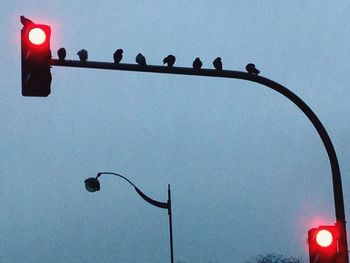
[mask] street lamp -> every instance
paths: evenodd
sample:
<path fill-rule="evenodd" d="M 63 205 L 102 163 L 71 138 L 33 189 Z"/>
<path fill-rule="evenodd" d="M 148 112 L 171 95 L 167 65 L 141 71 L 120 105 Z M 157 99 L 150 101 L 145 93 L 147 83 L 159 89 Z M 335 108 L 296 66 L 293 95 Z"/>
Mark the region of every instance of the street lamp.
<path fill-rule="evenodd" d="M 113 175 L 122 178 L 135 188 L 136 191 L 142 199 L 156 207 L 166 209 L 168 210 L 169 221 L 170 243 L 170 251 L 171 263 L 174 263 L 173 243 L 172 224 L 172 220 L 171 199 L 171 195 L 170 184 L 168 184 L 168 198 L 167 202 L 160 202 L 149 197 L 140 190 L 137 186 L 124 176 L 116 173 L 110 172 L 99 172 L 96 177 L 92 177 L 88 178 L 84 181 L 86 190 L 90 192 L 95 192 L 100 190 L 100 183 L 98 179 L 101 175 L 106 174 Z"/>

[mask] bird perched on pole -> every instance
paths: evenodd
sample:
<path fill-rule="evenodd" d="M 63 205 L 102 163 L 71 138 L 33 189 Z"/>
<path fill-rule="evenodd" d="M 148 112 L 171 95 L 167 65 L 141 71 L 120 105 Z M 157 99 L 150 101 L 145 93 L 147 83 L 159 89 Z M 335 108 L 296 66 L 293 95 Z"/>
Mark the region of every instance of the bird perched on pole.
<path fill-rule="evenodd" d="M 163 59 L 163 64 L 167 64 L 168 67 L 172 67 L 174 64 L 176 59 L 175 56 L 171 55 L 169 55 Z"/>
<path fill-rule="evenodd" d="M 79 51 L 78 50 L 77 54 L 79 57 L 80 61 L 85 62 L 87 61 L 88 57 L 88 51 L 84 49 L 83 49 Z"/>
<path fill-rule="evenodd" d="M 118 63 L 116 64 L 120 63 L 121 59 L 122 61 L 123 55 L 123 49 L 118 49 L 114 52 L 113 56 L 114 60 L 114 63 Z"/>
<path fill-rule="evenodd" d="M 22 15 L 21 17 L 20 15 L 20 22 L 24 25 L 22 26 L 27 26 L 31 24 L 34 24 L 31 20 L 27 18 Z"/>
<path fill-rule="evenodd" d="M 217 57 L 213 62 L 214 68 L 217 70 L 222 70 L 223 68 L 222 62 L 220 57 Z"/>
<path fill-rule="evenodd" d="M 66 52 L 65 48 L 60 48 L 59 50 L 58 48 L 57 54 L 60 61 L 64 61 L 66 57 Z"/>
<path fill-rule="evenodd" d="M 200 69 L 202 67 L 202 63 L 199 57 L 197 57 L 193 62 L 193 68 L 196 69 Z"/>
<path fill-rule="evenodd" d="M 147 65 L 145 57 L 140 53 L 136 56 L 135 60 L 137 63 L 138 64 L 142 66 L 146 66 Z"/>
<path fill-rule="evenodd" d="M 247 64 L 245 68 L 246 70 L 249 74 L 257 75 L 261 72 L 254 66 L 256 65 L 252 63 L 248 63 L 250 64 Z"/>

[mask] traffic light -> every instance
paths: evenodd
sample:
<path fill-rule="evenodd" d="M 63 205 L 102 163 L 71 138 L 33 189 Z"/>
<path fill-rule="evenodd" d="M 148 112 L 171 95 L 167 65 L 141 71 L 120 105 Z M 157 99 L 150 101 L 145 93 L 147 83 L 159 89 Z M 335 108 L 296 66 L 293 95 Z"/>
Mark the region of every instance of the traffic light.
<path fill-rule="evenodd" d="M 317 228 L 313 228 L 308 231 L 308 239 L 309 249 L 310 263 L 333 263 L 337 262 L 337 256 L 339 251 L 338 248 L 339 235 L 339 231 L 337 227 L 333 225 L 324 225 Z"/>
<path fill-rule="evenodd" d="M 20 19 L 23 26 L 21 33 L 21 40 L 22 86 L 22 96 L 30 96 L 45 97 L 49 95 L 51 90 L 51 81 L 50 62 L 51 58 L 50 41 L 51 30 L 49 26 L 41 24 L 36 24 L 22 15 Z"/>

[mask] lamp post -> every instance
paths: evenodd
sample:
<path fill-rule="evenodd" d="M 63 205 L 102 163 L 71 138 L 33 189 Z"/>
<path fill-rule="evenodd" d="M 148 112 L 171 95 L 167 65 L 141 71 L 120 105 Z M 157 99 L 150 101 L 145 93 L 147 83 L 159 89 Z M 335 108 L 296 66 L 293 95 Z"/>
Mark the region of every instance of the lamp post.
<path fill-rule="evenodd" d="M 168 184 L 168 198 L 167 202 L 160 202 L 149 197 L 140 190 L 137 186 L 124 176 L 120 174 L 111 172 L 99 172 L 96 177 L 92 177 L 88 178 L 84 181 L 86 190 L 90 192 L 95 192 L 100 190 L 100 183 L 98 179 L 101 175 L 106 174 L 113 175 L 121 178 L 128 182 L 131 186 L 132 185 L 141 198 L 143 199 L 150 204 L 159 208 L 168 209 L 169 225 L 170 251 L 171 263 L 174 263 L 173 240 L 172 224 L 172 220 L 171 195 L 170 184 Z"/>

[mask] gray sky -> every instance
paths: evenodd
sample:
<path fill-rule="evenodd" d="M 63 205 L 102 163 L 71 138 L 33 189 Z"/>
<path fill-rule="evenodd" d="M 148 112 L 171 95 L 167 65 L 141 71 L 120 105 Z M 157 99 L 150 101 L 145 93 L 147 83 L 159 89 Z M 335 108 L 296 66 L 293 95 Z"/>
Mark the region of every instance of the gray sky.
<path fill-rule="evenodd" d="M 349 54 L 350 5 L 349 1 L 279 1 L 147 1 L 27 1 L 5 0 L 0 3 L 2 40 L 0 46 L 2 61 L 0 79 L 2 95 L 0 99 L 1 177 L 0 249 L 3 262 L 169 262 L 168 220 L 166 211 L 151 206 L 143 201 L 125 181 L 109 176 L 101 177 L 101 191 L 94 194 L 85 191 L 83 181 L 99 171 L 113 171 L 125 175 L 147 194 L 161 201 L 166 201 L 168 182 L 172 186 L 175 260 L 188 262 L 242 262 L 255 254 L 272 252 L 307 258 L 306 234 L 308 229 L 321 223 L 331 224 L 335 222 L 330 168 L 324 147 L 315 130 L 300 110 L 279 94 L 262 86 L 238 80 L 227 80 L 180 76 L 65 68 L 52 68 L 52 94 L 47 98 L 27 98 L 21 96 L 20 71 L 20 15 L 25 15 L 36 22 L 52 25 L 51 49 L 55 57 L 57 49 L 63 46 L 67 49 L 67 59 L 77 59 L 76 52 L 82 48 L 88 49 L 90 60 L 111 61 L 116 48 L 124 48 L 124 62 L 132 64 L 137 53 L 143 52 L 149 64 L 160 65 L 167 54 L 176 54 L 177 66 L 191 66 L 194 57 L 201 57 L 204 67 L 209 68 L 215 56 L 221 56 L 225 69 L 243 70 L 247 63 L 254 62 L 266 77 L 281 83 L 297 94 L 313 109 L 325 126 L 334 144 L 341 167 L 346 209 L 346 215 L 350 213 L 349 115 Z"/>

